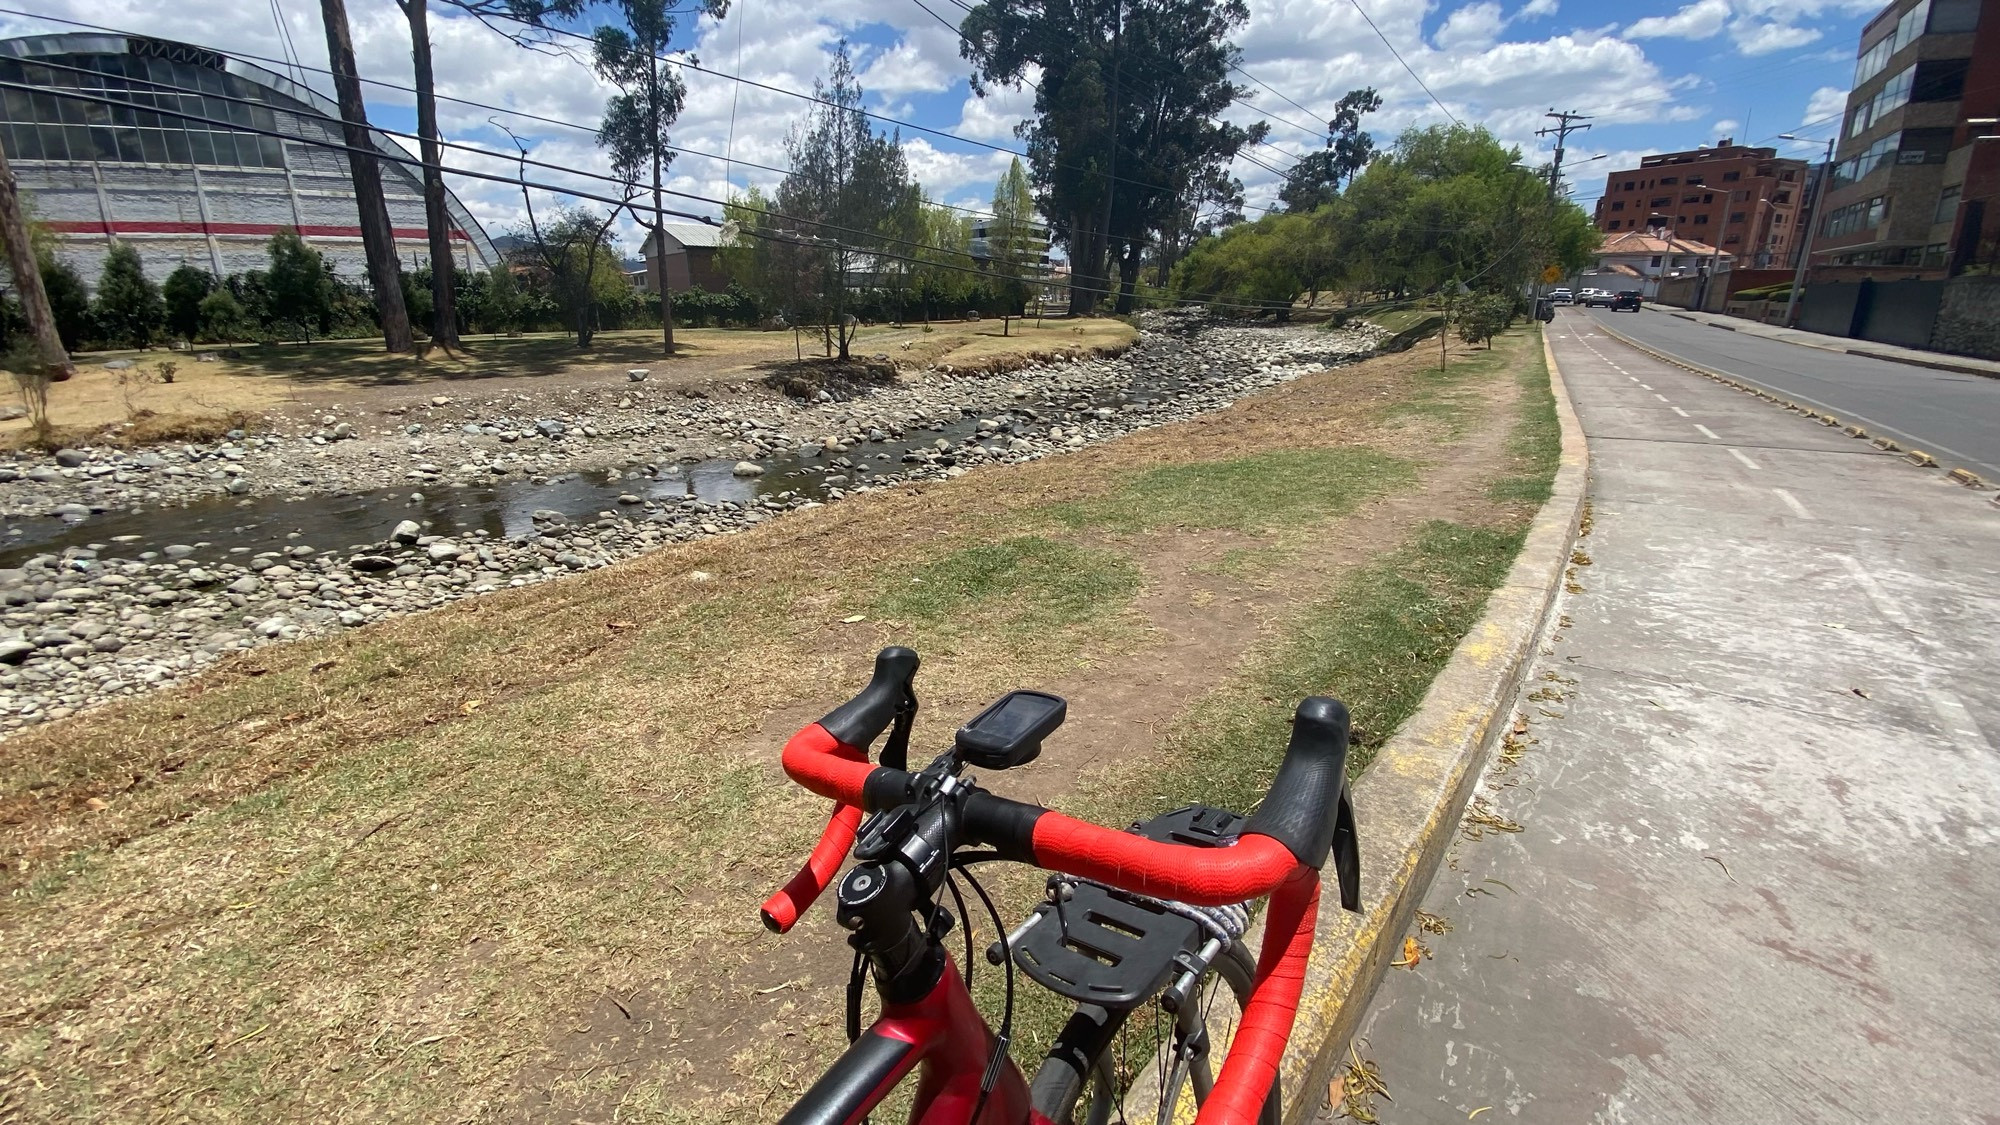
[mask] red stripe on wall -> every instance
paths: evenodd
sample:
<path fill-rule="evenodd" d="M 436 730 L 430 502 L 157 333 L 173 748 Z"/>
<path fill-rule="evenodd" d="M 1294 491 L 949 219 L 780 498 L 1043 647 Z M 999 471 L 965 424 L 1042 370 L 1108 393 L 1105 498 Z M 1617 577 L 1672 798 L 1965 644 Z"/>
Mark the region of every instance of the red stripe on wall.
<path fill-rule="evenodd" d="M 281 230 L 295 229 L 305 237 L 361 237 L 360 226 L 309 225 L 298 227 L 288 224 L 228 223 L 209 223 L 177 221 L 119 221 L 107 224 L 95 221 L 50 221 L 43 224 L 48 228 L 59 233 L 113 234 L 170 234 L 273 235 Z M 395 238 L 421 240 L 427 237 L 426 228 L 394 228 Z M 463 230 L 453 229 L 449 237 L 469 242 L 469 237 Z"/>

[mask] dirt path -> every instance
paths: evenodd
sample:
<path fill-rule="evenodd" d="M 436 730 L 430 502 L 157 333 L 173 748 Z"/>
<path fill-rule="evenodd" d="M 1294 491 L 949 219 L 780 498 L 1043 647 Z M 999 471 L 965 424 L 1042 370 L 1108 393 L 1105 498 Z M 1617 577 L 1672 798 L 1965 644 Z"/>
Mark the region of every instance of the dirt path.
<path fill-rule="evenodd" d="M 1173 529 L 1094 538 L 1128 551 L 1144 571 L 1144 589 L 1130 608 L 1140 624 L 1135 640 L 1053 680 L 1025 684 L 1072 700 L 1070 717 L 1039 758 L 995 784 L 1009 796 L 1058 808 L 1089 775 L 1145 776 L 1144 761 L 1158 754 L 1157 731 L 1197 697 L 1231 676 L 1247 653 L 1298 605 L 1353 569 L 1393 552 L 1429 520 L 1484 521 L 1493 507 L 1483 487 L 1504 472 L 1518 383 L 1505 372 L 1447 393 L 1452 404 L 1476 419 L 1462 434 L 1419 416 L 1385 427 L 1351 426 L 1373 449 L 1423 464 L 1418 485 L 1367 501 L 1349 515 L 1294 530 L 1283 560 L 1245 578 L 1215 566 L 1232 551 L 1278 550 L 1278 537 L 1214 529 Z M 759 938 L 703 954 L 702 983 L 672 1001 L 651 990 L 596 997 L 550 1044 L 549 1058 L 523 1071 L 517 1112 L 524 1121 L 608 1121 L 634 1092 L 628 1080 L 641 1074 L 672 1079 L 672 1101 L 644 1108 L 696 1120 L 774 1119 L 840 1048 L 850 952 L 823 903 L 788 936 Z M 1246 403 L 1241 416 L 1195 437 L 1177 434 L 1184 456 L 1225 455 L 1241 444 L 1230 436 L 1260 424 L 1260 410 L 1288 418 L 1338 404 L 1361 420 L 1368 398 L 1388 393 L 1352 372 L 1335 372 L 1322 382 L 1270 397 L 1302 396 L 1306 402 Z M 841 701 L 828 696 L 770 714 L 739 750 L 765 762 L 789 734 Z M 963 719 L 980 705 L 975 701 L 955 710 L 933 707 L 932 729 Z M 981 917 L 975 951 L 992 939 Z M 825 642 L 852 651 L 852 639 L 828 637 Z"/>

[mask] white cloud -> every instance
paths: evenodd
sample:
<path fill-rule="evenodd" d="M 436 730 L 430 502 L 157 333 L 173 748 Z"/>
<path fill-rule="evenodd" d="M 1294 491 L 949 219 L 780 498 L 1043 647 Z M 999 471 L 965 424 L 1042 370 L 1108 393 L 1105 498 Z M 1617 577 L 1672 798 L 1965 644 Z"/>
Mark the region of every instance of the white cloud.
<path fill-rule="evenodd" d="M 1671 15 L 1643 18 L 1628 26 L 1624 32 L 1625 38 L 1636 39 L 1660 37 L 1697 39 L 1707 39 L 1721 32 L 1732 14 L 1730 0 L 1696 0 Z"/>
<path fill-rule="evenodd" d="M 1513 18 L 1517 20 L 1546 17 L 1555 15 L 1558 10 L 1559 0 L 1530 0 L 1518 10 Z"/>
<path fill-rule="evenodd" d="M 1749 56 L 1761 55 L 1805 45 L 1820 39 L 1821 33 L 1816 29 L 1800 27 L 1785 23 L 1761 23 L 1745 20 L 1739 20 L 1731 26 L 1731 36 L 1741 54 Z"/>
<path fill-rule="evenodd" d="M 1493 0 L 1481 0 L 1460 8 L 1453 12 L 1435 34 L 1434 41 L 1439 48 L 1448 50 L 1457 47 L 1482 47 L 1490 44 L 1495 40 L 1506 23 L 1498 3 Z"/>
<path fill-rule="evenodd" d="M 1845 110 L 1849 91 L 1843 88 L 1831 87 L 1819 87 L 1809 98 L 1800 124 L 1823 123 L 1825 119 L 1842 114 Z"/>
<path fill-rule="evenodd" d="M 1713 122 L 1711 126 L 1711 132 L 1718 137 L 1734 135 L 1742 126 L 1741 122 L 1731 117 Z"/>

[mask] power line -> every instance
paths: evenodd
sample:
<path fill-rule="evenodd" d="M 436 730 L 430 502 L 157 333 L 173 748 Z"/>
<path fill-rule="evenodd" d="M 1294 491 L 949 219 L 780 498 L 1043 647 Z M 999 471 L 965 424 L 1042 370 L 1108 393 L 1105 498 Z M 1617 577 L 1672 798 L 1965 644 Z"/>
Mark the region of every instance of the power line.
<path fill-rule="evenodd" d="M 1560 181 L 1561 167 L 1564 156 L 1567 136 L 1572 132 L 1591 129 L 1589 124 L 1572 124 L 1572 122 L 1587 122 L 1590 117 L 1571 111 L 1557 111 L 1552 108 L 1544 116 L 1555 119 L 1558 123 L 1554 128 L 1545 127 L 1536 131 L 1536 136 L 1547 136 L 1552 134 L 1556 137 L 1549 177 L 1549 193 L 1552 198 L 1556 195 Z"/>
<path fill-rule="evenodd" d="M 1401 55 L 1377 26 L 1358 0 L 1349 1 L 1396 59 L 1445 115 L 1456 125 L 1464 124 L 1445 105 Z"/>
<path fill-rule="evenodd" d="M 1254 83 L 1280 98 L 1310 116 L 1315 116 L 1315 112 L 1250 73 L 1239 64 L 1232 63 L 1232 68 Z M 1322 130 L 1308 130 L 1316 135 L 1320 134 Z"/>
<path fill-rule="evenodd" d="M 307 137 L 213 117 L 92 94 L 81 89 L 0 80 L 0 89 L 15 89 L 112 107 L 125 108 L 207 125 L 227 131 L 264 136 L 421 168 L 423 161 L 411 156 L 351 146 L 339 141 Z M 933 261 L 862 245 L 844 246 L 838 240 L 744 227 L 739 229 L 750 237 L 809 248 L 850 250 L 880 259 L 899 261 L 992 279 L 994 275 L 987 270 L 940 261 Z M 580 189 L 439 164 L 440 171 L 609 205 L 616 209 L 634 209 L 633 197 L 616 198 Z M 971 258 L 969 251 L 951 249 L 766 210 L 751 210 L 765 217 L 905 245 L 937 253 Z M 1247 303 L 1227 300 L 1216 294 L 1167 295 L 1163 289 L 1134 282 L 1134 296 L 1168 296 L 1172 299 L 1198 301 L 1230 308 L 1270 311 L 1287 306 L 1280 302 Z M 439 142 L 446 146 L 542 167 L 560 167 L 526 159 L 525 152 L 511 156 L 455 142 Z M 713 217 L 661 207 L 659 213 L 715 226 Z M 314 111 L 299 111 L 257 103 L 292 116 L 325 121 L 338 120 Z M 1072 279 L 1067 287 L 1104 296 L 1119 296 L 1123 290 L 1078 284 Z M 676 197 L 720 205 L 726 202 L 688 192 L 666 191 Z M 370 126 L 372 131 L 407 138 L 410 134 Z M 612 179 L 605 176 L 562 170 L 596 179 Z M 1023 284 L 1050 284 L 1044 281 L 1022 278 Z M 241 101 L 225 95 L 206 94 L 202 96 Z"/>

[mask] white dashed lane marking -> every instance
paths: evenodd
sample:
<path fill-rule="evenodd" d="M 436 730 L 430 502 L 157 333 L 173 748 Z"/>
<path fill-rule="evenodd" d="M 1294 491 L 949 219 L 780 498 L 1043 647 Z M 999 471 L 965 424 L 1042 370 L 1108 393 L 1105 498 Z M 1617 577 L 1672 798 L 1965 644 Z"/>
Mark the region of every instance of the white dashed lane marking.
<path fill-rule="evenodd" d="M 1772 491 L 1799 517 L 1803 519 L 1814 519 L 1812 515 L 1801 502 L 1786 489 L 1773 487 Z"/>
<path fill-rule="evenodd" d="M 1720 440 L 1719 435 L 1704 425 L 1699 424 L 1695 424 L 1695 428 L 1705 436 L 1712 440 Z M 1743 456 L 1738 452 L 1739 457 Z M 1732 452 L 1736 452 L 1732 448 Z"/>
<path fill-rule="evenodd" d="M 1758 464 L 1740 450 L 1730 447 L 1729 452 L 1746 467 L 1753 471 L 1760 471 Z M 1705 427 L 1696 426 L 1701 429 L 1707 432 Z M 1716 436 L 1710 433 L 1711 438 Z"/>
<path fill-rule="evenodd" d="M 1690 417 L 1687 412 L 1676 406 L 1671 408 L 1677 415 L 1685 418 Z"/>

